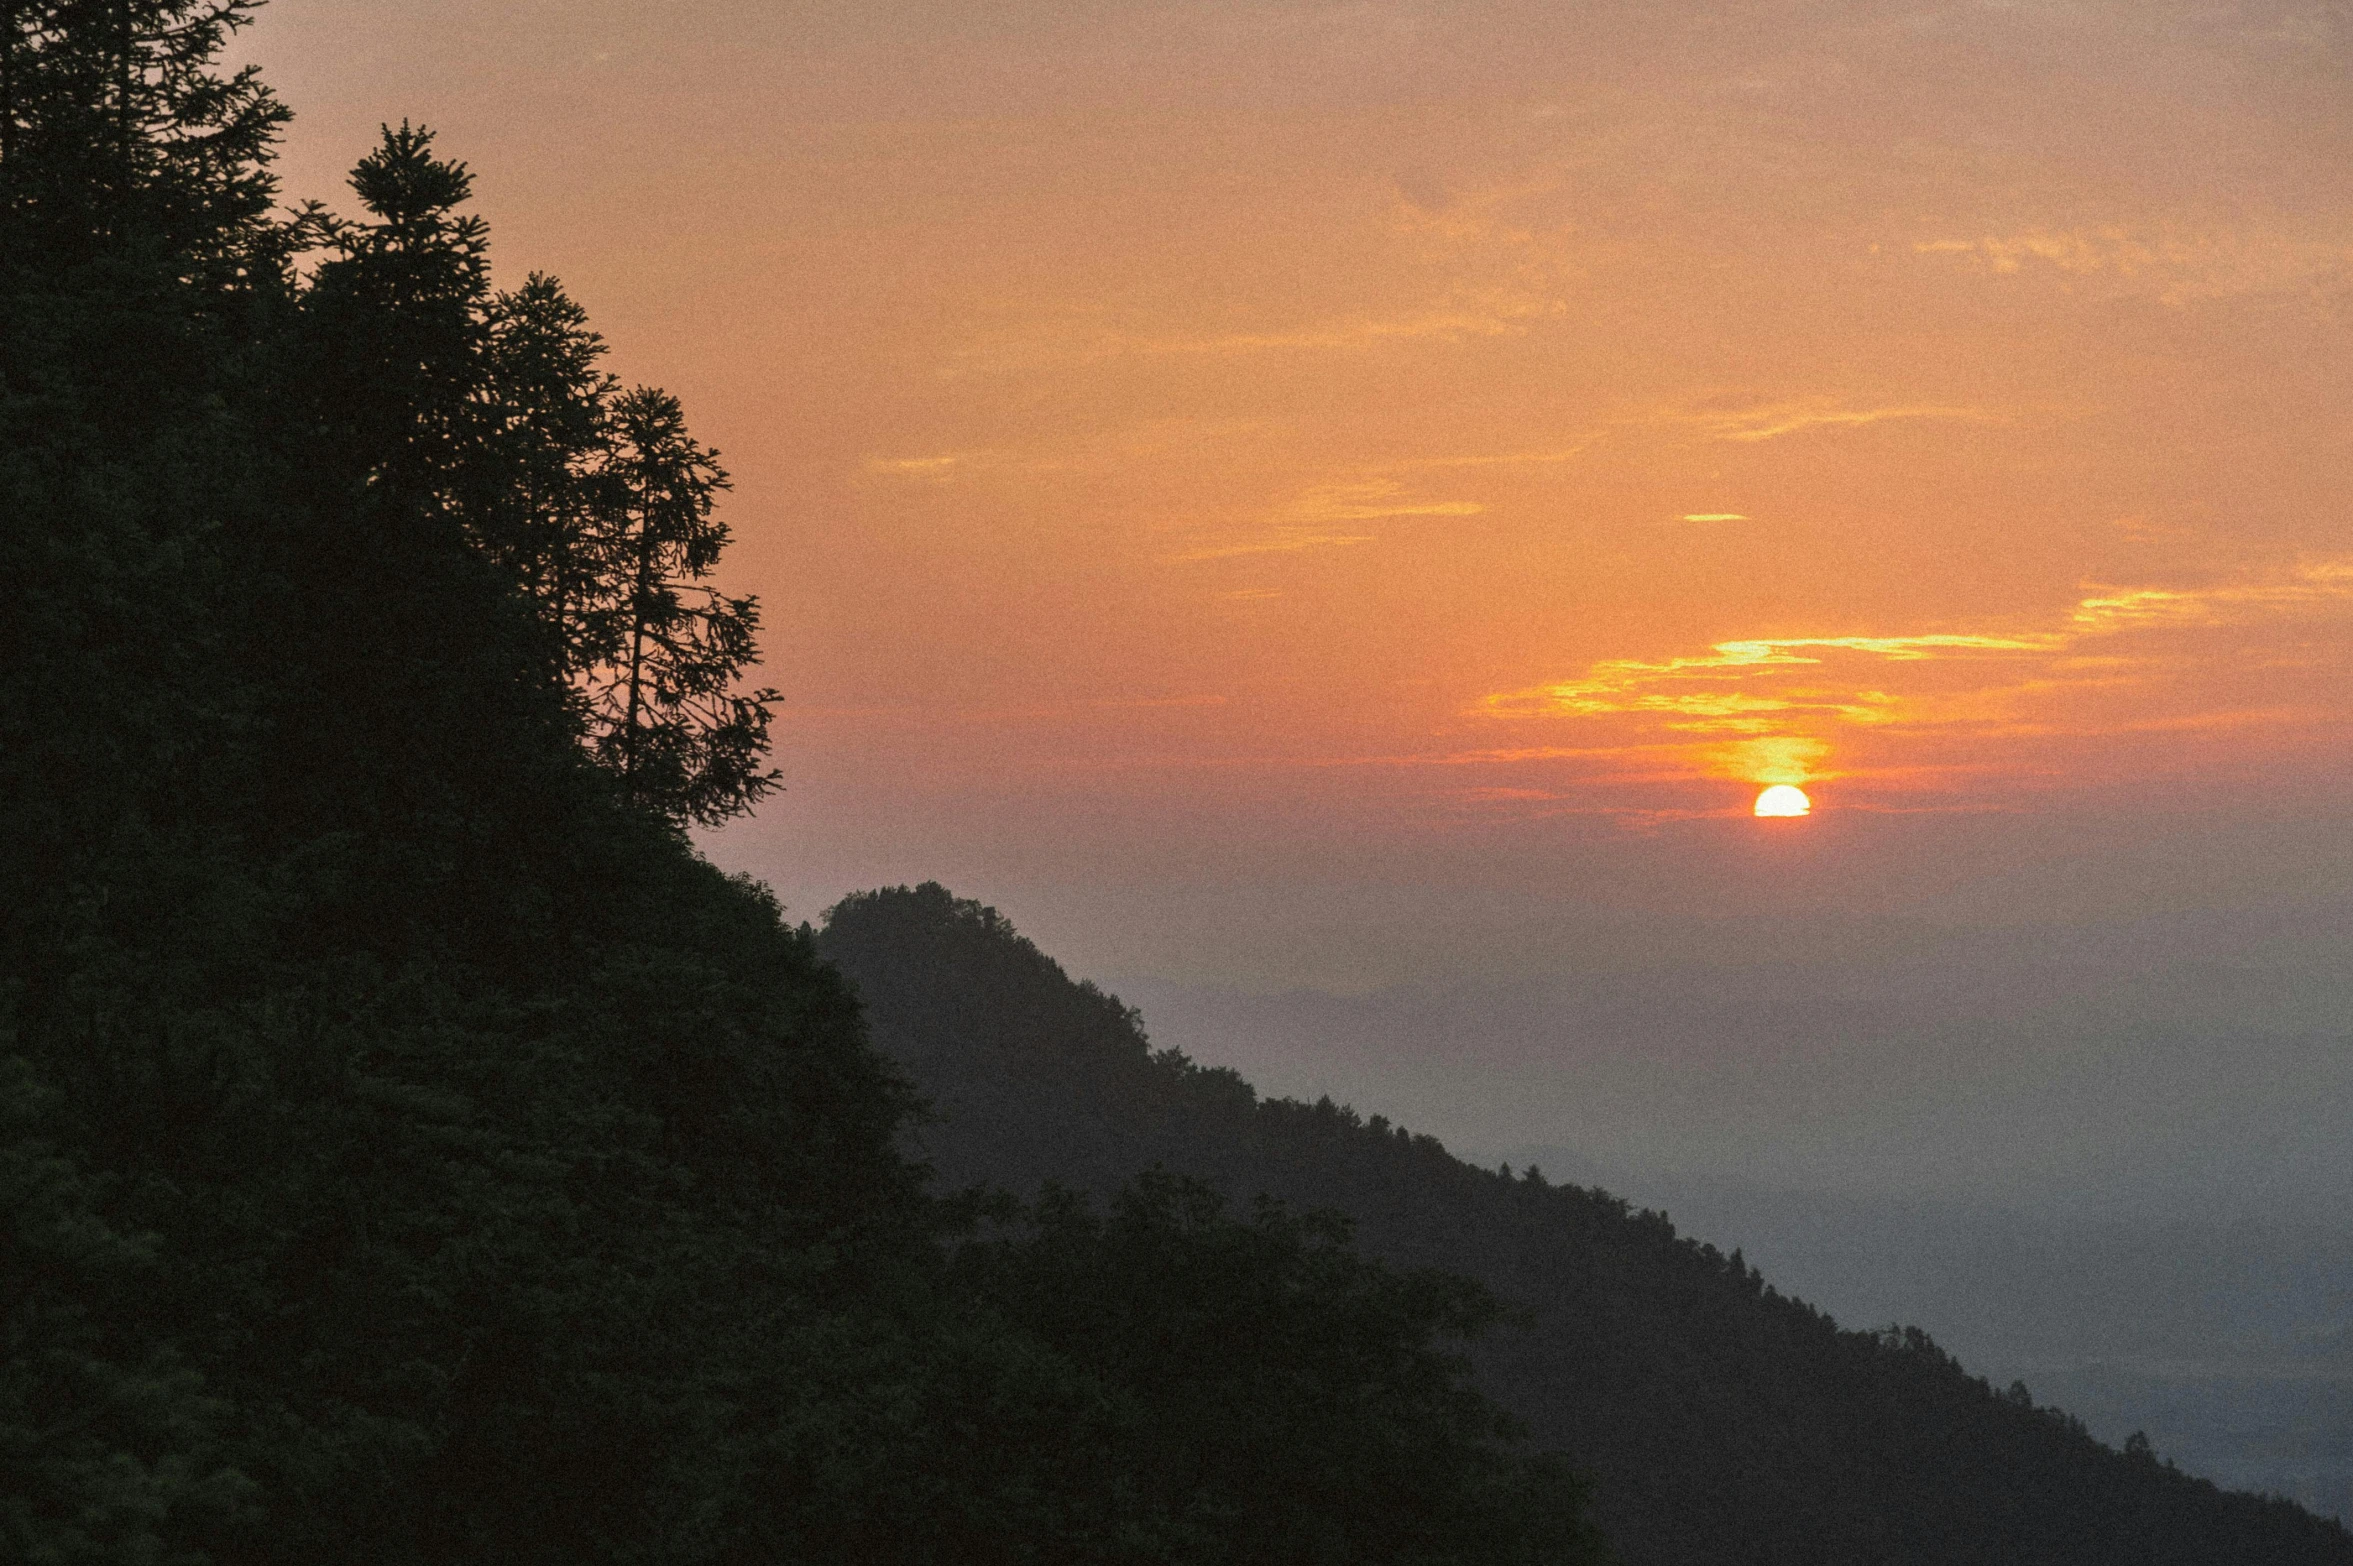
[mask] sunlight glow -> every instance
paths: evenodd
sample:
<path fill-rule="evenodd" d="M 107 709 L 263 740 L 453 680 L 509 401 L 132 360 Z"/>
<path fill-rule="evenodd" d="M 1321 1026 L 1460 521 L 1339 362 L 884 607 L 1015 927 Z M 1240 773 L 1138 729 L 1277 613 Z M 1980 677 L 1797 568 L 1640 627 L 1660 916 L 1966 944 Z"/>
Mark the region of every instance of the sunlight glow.
<path fill-rule="evenodd" d="M 1755 800 L 1754 815 L 1763 818 L 1786 818 L 1808 816 L 1811 810 L 1811 801 L 1802 789 L 1790 784 L 1776 784 L 1763 790 Z"/>

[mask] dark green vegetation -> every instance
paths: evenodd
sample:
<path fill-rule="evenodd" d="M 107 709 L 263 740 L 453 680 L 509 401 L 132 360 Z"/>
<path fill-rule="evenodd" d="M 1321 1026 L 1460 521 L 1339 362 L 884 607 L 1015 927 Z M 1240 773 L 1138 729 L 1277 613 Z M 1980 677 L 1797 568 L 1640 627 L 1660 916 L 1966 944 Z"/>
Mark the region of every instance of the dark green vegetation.
<path fill-rule="evenodd" d="M 267 160 L 283 114 L 256 79 L 211 64 L 249 0 L 13 0 L 0 10 L 0 1412 L 0 1560 L 32 1562 L 1542 1562 L 1592 1559 L 1573 1486 L 1550 1461 L 1517 1454 L 1447 1347 L 1493 1310 L 1475 1285 L 1359 1258 L 1326 1221 L 1225 1210 L 1200 1187 L 1155 1177 L 1107 1206 L 944 1207 L 896 1148 L 910 1099 L 867 1040 L 849 989 L 758 887 L 716 873 L 681 835 L 766 791 L 767 693 L 742 691 L 756 609 L 708 590 L 723 474 L 666 395 L 612 385 L 581 313 L 547 278 L 497 293 L 463 171 L 414 130 L 390 131 L 353 176 L 360 216 L 278 212 Z"/>
<path fill-rule="evenodd" d="M 1537 1436 L 1593 1475 L 1595 1517 L 1631 1566 L 1861 1566 L 1866 1563 L 2056 1566 L 2353 1562 L 2353 1536 L 2284 1502 L 2228 1493 L 2174 1471 L 2140 1446 L 2117 1454 L 2063 1414 L 1972 1378 L 1916 1329 L 1854 1332 L 1769 1287 L 1743 1260 L 1679 1238 L 1667 1221 L 1599 1192 L 1463 1165 L 1433 1140 L 1326 1103 L 1259 1100 L 1238 1076 L 1150 1048 L 1137 1016 L 1094 986 L 1076 983 L 992 911 L 929 886 L 855 896 L 833 911 L 818 948 L 856 982 L 876 1036 L 937 1107 L 918 1144 L 946 1179 L 1032 1188 L 1045 1181 L 1105 1191 L 1155 1163 L 1241 1196 L 1259 1192 L 1352 1215 L 1365 1248 L 1397 1265 L 1435 1265 L 1482 1281 L 1527 1314 L 1488 1337 L 1478 1354 L 1483 1381 Z"/>

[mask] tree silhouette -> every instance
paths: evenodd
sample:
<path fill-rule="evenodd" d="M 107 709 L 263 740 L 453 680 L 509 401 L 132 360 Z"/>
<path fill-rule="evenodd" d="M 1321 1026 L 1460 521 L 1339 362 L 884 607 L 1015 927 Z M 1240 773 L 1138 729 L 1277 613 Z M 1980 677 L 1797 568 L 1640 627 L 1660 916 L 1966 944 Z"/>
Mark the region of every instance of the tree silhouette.
<path fill-rule="evenodd" d="M 764 767 L 774 690 L 737 691 L 735 682 L 757 657 L 758 602 L 750 597 L 727 597 L 706 583 L 731 535 L 713 508 L 729 481 L 715 454 L 690 437 L 678 399 L 654 388 L 637 388 L 615 399 L 611 408 L 603 542 L 616 594 L 607 661 L 586 671 L 591 752 L 620 778 L 627 798 L 676 819 L 711 824 L 743 811 L 776 788 L 778 774 Z"/>
<path fill-rule="evenodd" d="M 589 326 L 587 312 L 548 274 L 532 273 L 521 287 L 498 295 L 488 308 L 488 373 L 482 392 L 497 460 L 485 472 L 489 487 L 475 507 L 475 529 L 483 549 L 501 564 L 536 608 L 546 639 L 542 655 L 566 691 L 582 698 L 586 672 L 611 660 L 615 597 L 606 499 L 612 491 L 609 438 L 619 383 L 600 367 L 606 344 Z"/>
<path fill-rule="evenodd" d="M 13 0 L 0 11 L 0 158 L 11 167 L 5 179 L 12 259 L 33 259 L 22 247 L 33 231 L 43 234 L 53 260 L 177 252 L 184 280 L 211 287 L 248 269 L 255 240 L 283 233 L 271 210 L 275 185 L 268 172 L 272 143 L 289 114 L 266 90 L 253 66 L 225 76 L 210 67 L 231 34 L 248 24 L 262 0 Z"/>
<path fill-rule="evenodd" d="M 537 273 L 508 294 L 490 292 L 485 226 L 458 210 L 472 193 L 468 169 L 434 157 L 432 133 L 403 123 L 360 163 L 351 182 L 373 221 L 334 229 L 335 255 L 321 267 L 304 303 L 319 335 L 320 419 L 347 452 L 346 471 L 393 527 L 457 530 L 498 573 L 532 621 L 532 656 L 544 681 L 561 692 L 589 756 L 618 779 L 625 799 L 674 821 L 710 825 L 748 810 L 778 785 L 766 762 L 774 690 L 740 688 L 742 673 L 757 661 L 758 602 L 708 585 L 732 534 L 714 510 L 729 482 L 714 453 L 693 439 L 677 398 L 651 387 L 625 391 L 600 367 L 605 345 L 557 281 Z"/>

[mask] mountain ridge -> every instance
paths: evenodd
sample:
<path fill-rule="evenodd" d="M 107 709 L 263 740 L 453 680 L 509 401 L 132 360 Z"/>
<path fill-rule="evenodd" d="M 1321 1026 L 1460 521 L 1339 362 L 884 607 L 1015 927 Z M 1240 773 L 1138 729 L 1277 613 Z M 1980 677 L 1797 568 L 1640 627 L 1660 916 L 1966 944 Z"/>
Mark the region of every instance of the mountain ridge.
<path fill-rule="evenodd" d="M 1137 1011 L 1063 970 L 994 911 L 933 884 L 854 895 L 830 912 L 817 946 L 856 986 L 875 1040 L 934 1106 L 915 1147 L 945 1182 L 1106 1192 L 1155 1163 L 1228 1190 L 1348 1214 L 1366 1251 L 1393 1261 L 1463 1271 L 1522 1307 L 1521 1326 L 1492 1337 L 1477 1353 L 1484 1385 L 1547 1447 L 1563 1451 L 1593 1475 L 1597 1518 L 1629 1566 L 1901 1562 L 2353 1562 L 2353 1535 L 2282 1500 L 2227 1493 L 2138 1451 L 2112 1452 L 2065 1414 L 1974 1378 L 1916 1327 L 1854 1332 L 1774 1287 L 1742 1257 L 1682 1238 L 1665 1218 L 1598 1191 L 1463 1164 L 1435 1140 L 1330 1101 L 1263 1100 L 1238 1073 L 1153 1049 Z"/>

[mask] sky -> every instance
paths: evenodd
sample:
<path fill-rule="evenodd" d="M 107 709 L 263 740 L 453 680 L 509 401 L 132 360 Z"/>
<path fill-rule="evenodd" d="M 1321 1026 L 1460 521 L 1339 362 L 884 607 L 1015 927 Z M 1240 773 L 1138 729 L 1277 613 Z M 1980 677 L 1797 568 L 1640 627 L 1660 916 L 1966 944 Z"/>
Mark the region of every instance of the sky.
<path fill-rule="evenodd" d="M 2019 1189 L 2007 1141 L 1953 1128 L 2100 1100 L 2109 1079 L 2195 1105 L 2220 1047 L 2108 1045 L 2055 1096 L 2037 1085 L 2095 1035 L 2263 1033 L 2303 1064 L 2257 1070 L 2285 1117 L 2343 1103 L 2342 1055 L 2291 1041 L 2344 1030 L 2353 862 L 2353 469 L 2351 9 L 2341 3 L 1958 3 L 875 3 L 276 0 L 245 44 L 298 114 L 283 161 L 288 195 L 330 198 L 381 122 L 415 118 L 475 169 L 502 282 L 553 271 L 591 311 L 624 378 L 667 385 L 732 470 L 730 586 L 760 595 L 785 792 L 705 845 L 812 917 L 849 889 L 934 878 L 999 906 L 1073 969 L 1156 995 L 1163 1032 L 1207 1055 L 1370 1102 L 1411 1097 L 1452 1141 L 1590 1146 L 1615 1165 L 1756 1162 L 1787 1182 Z M 1330 1001 L 1457 994 L 1478 1038 L 1389 1072 L 1338 1047 L 1284 1076 L 1315 1024 L 1254 1036 L 1227 1004 L 1296 992 Z M 2260 1167 L 2270 1110 L 2233 1110 L 2190 1141 Z M 1769 783 L 1802 785 L 1812 816 L 1760 822 L 1749 807 Z M 1593 1088 L 1597 1039 L 1665 1087 Z M 1559 986 L 1634 974 L 1596 1023 Z M 2010 1041 L 1972 1056 L 1948 1040 L 1973 1019 Z M 1916 1123 L 1979 1152 L 1928 1160 Z"/>
<path fill-rule="evenodd" d="M 552 271 L 592 313 L 624 378 L 672 389 L 734 474 L 727 586 L 760 596 L 785 792 L 703 844 L 812 919 L 848 890 L 933 879 L 999 907 L 1069 967 L 1140 1003 L 1155 1037 L 1279 1092 L 1331 1095 L 1498 1157 L 1657 1202 L 1847 1321 L 1918 1320 L 1999 1381 L 2025 1373 L 2116 1438 L 2139 1426 L 2203 1471 L 2353 1515 L 2353 840 L 2353 196 L 2353 6 L 2342 0 L 1589 0 L 753 3 L 749 0 L 275 0 L 243 45 L 294 108 L 285 191 L 350 205 L 341 177 L 385 122 L 421 121 L 474 169 L 502 283 Z M 1805 819 L 1758 821 L 1757 792 L 1789 782 L 1814 801 Z"/>

